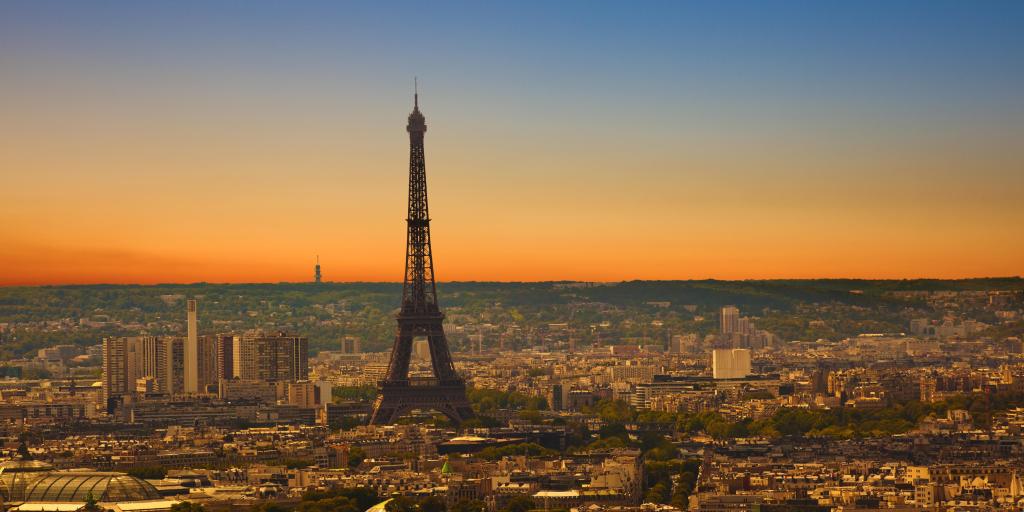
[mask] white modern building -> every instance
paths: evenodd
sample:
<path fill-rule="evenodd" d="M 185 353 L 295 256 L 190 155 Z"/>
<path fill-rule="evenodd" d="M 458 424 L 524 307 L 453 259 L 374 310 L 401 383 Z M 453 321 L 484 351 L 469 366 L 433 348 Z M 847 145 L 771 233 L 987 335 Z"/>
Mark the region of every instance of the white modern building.
<path fill-rule="evenodd" d="M 734 379 L 748 377 L 751 373 L 751 350 L 747 349 L 715 349 L 712 353 L 712 367 L 714 379 Z"/>

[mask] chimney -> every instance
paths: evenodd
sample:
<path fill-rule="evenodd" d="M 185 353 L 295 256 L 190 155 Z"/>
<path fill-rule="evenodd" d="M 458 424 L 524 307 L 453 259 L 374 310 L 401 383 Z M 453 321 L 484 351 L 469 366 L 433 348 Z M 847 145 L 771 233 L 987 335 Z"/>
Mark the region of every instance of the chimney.
<path fill-rule="evenodd" d="M 184 392 L 187 394 L 198 394 L 199 390 L 198 381 L 198 335 L 197 304 L 195 299 L 189 299 L 187 302 L 187 336 L 184 349 Z"/>

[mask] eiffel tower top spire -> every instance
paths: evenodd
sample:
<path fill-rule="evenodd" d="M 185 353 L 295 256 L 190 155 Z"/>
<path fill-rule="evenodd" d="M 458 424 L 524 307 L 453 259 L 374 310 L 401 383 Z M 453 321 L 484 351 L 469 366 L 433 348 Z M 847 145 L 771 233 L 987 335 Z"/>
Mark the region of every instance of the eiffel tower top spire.
<path fill-rule="evenodd" d="M 418 90 L 414 94 L 414 109 L 410 114 L 407 129 L 411 137 L 418 133 L 420 142 L 422 143 L 422 136 L 426 129 L 425 118 L 418 108 Z"/>

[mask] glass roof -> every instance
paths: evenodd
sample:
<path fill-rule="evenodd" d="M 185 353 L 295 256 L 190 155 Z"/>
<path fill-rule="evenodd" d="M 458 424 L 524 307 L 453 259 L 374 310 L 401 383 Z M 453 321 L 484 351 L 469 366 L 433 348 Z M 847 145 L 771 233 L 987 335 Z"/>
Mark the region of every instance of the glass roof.
<path fill-rule="evenodd" d="M 33 460 L 9 460 L 0 463 L 0 469 L 3 469 L 4 473 L 13 472 L 27 472 L 50 471 L 54 469 L 53 466 L 43 461 Z"/>
<path fill-rule="evenodd" d="M 50 473 L 47 472 L 31 471 L 13 471 L 5 470 L 0 476 L 0 496 L 6 501 L 23 501 L 27 487 L 36 480 Z"/>
<path fill-rule="evenodd" d="M 31 483 L 25 492 L 25 501 L 32 502 L 85 502 L 90 495 L 96 500 L 102 502 L 112 502 L 154 500 L 161 499 L 159 493 L 152 484 L 123 473 L 109 472 L 79 472 L 52 472 Z"/>

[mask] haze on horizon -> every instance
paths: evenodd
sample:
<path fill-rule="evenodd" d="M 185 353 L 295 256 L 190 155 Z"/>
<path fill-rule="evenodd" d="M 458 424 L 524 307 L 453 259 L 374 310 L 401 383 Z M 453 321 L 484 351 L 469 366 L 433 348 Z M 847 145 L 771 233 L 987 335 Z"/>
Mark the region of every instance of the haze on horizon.
<path fill-rule="evenodd" d="M 963 277 L 1024 275 L 1024 2 L 654 2 L 637 5 L 611 2 L 422 3 L 272 2 L 7 2 L 0 4 L 0 284 L 308 281 L 318 253 L 329 281 L 401 281 L 409 147 L 404 122 L 412 104 L 412 76 L 420 76 L 420 106 L 427 118 L 426 153 L 437 276 L 442 281 Z"/>

